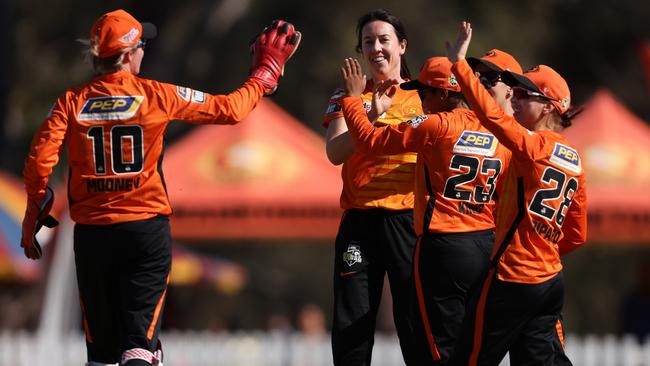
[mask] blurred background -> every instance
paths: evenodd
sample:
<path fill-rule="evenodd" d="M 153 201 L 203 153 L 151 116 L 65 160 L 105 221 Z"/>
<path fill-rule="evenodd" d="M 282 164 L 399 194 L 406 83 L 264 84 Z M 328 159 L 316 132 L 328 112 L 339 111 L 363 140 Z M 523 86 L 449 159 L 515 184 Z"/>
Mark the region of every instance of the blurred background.
<path fill-rule="evenodd" d="M 92 78 L 92 69 L 79 40 L 87 38 L 91 25 L 102 14 L 120 7 L 158 26 L 159 37 L 147 43 L 141 76 L 217 94 L 232 92 L 245 80 L 250 60 L 247 42 L 274 18 L 290 20 L 303 34 L 302 45 L 287 66 L 278 94 L 264 100 L 242 125 L 234 127 L 198 127 L 182 123 L 170 124 L 164 169 L 173 208 L 174 266 L 163 322 L 163 338 L 171 365 L 331 365 L 328 334 L 331 320 L 333 245 L 339 218 L 340 169 L 327 162 L 324 149 L 322 119 L 330 94 L 340 85 L 339 67 L 344 57 L 355 56 L 357 18 L 371 9 L 385 8 L 404 21 L 409 38 L 407 57 L 413 75 L 427 57 L 444 54 L 444 40 L 454 40 L 459 21 L 469 18 L 475 31 L 469 54 L 478 56 L 495 47 L 511 52 L 526 69 L 540 63 L 551 65 L 568 80 L 574 102 L 588 107 L 566 134 L 583 156 L 589 187 L 589 244 L 564 259 L 566 287 L 565 321 L 569 353 L 579 365 L 650 365 L 650 125 L 650 3 L 632 0 L 458 1 L 405 0 L 397 1 L 259 1 L 251 0 L 147 1 L 3 0 L 0 4 L 0 85 L 0 365 L 22 365 L 35 355 L 47 354 L 53 365 L 82 364 L 85 359 L 74 277 L 70 231 L 72 223 L 66 221 L 65 162 L 58 165 L 51 182 L 58 190 L 57 210 L 63 222 L 58 230 L 42 233 L 47 252 L 43 261 L 27 262 L 18 246 L 25 201 L 20 175 L 31 138 L 59 94 Z M 373 364 L 401 364 L 392 323 L 389 293 L 385 291 Z"/>

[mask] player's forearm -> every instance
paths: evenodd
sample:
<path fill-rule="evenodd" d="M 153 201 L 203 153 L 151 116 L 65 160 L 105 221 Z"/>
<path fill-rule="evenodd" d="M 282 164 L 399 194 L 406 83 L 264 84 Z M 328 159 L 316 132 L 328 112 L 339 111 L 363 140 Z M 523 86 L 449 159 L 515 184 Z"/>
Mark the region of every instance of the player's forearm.
<path fill-rule="evenodd" d="M 584 178 L 580 180 L 580 187 L 576 193 L 567 213 L 563 227 L 564 237 L 558 244 L 560 255 L 563 255 L 569 253 L 585 244 L 587 240 L 587 206 L 585 181 Z"/>
<path fill-rule="evenodd" d="M 561 257 L 571 252 L 580 247 L 586 243 L 586 234 L 579 234 L 575 235 L 573 234 L 568 234 L 558 243 L 558 247 L 559 251 Z"/>
<path fill-rule="evenodd" d="M 24 182 L 28 198 L 36 202 L 40 202 L 43 198 L 45 194 L 45 188 L 47 185 L 54 166 L 58 163 L 62 145 L 61 141 L 51 140 L 45 135 L 39 133 L 34 138 L 31 149 L 25 161 L 23 172 Z"/>
<path fill-rule="evenodd" d="M 213 122 L 217 124 L 235 124 L 240 122 L 247 117 L 249 113 L 253 110 L 264 94 L 265 88 L 259 80 L 249 78 L 242 86 L 231 93 L 227 95 L 215 96 L 216 111 Z"/>
<path fill-rule="evenodd" d="M 355 146 L 353 141 L 348 131 L 333 137 L 328 137 L 326 144 L 326 152 L 328 159 L 331 163 L 335 165 L 339 165 L 343 163 L 353 154 L 355 150 Z"/>
<path fill-rule="evenodd" d="M 365 109 L 361 103 L 359 98 L 353 97 L 347 97 L 342 100 L 342 104 L 345 121 L 357 149 L 364 152 L 377 155 L 380 154 L 396 154 L 412 151 L 406 145 L 410 141 L 400 130 L 390 128 L 393 126 L 384 126 L 380 128 L 375 127 L 369 120 Z"/>

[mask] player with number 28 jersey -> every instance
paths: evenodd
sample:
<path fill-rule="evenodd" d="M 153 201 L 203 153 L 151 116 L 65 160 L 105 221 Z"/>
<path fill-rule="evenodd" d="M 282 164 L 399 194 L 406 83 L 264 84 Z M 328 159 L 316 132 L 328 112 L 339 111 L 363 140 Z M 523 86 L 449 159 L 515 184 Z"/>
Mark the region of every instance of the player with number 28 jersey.
<path fill-rule="evenodd" d="M 564 351 L 562 312 L 564 300 L 564 284 L 560 257 L 585 243 L 587 230 L 586 184 L 580 156 L 561 133 L 580 109 L 572 108 L 569 86 L 562 76 L 546 65 L 539 65 L 522 74 L 506 70 L 500 75 L 503 82 L 512 87 L 514 116 L 507 115 L 492 99 L 472 70 L 464 57 L 472 33 L 471 24 L 462 22 L 455 48 L 449 48 L 449 57 L 455 62 L 452 68 L 467 100 L 485 128 L 495 135 L 513 154 L 497 209 L 496 241 L 492 256 L 492 267 L 485 280 L 472 317 L 473 329 L 462 335 L 453 365 L 498 365 L 509 351 L 511 364 L 520 365 L 572 365 Z"/>

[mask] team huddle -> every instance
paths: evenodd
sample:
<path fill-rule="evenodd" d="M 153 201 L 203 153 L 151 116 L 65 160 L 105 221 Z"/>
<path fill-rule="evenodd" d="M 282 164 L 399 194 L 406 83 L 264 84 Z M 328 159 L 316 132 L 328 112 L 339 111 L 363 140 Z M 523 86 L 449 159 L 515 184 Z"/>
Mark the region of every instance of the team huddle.
<path fill-rule="evenodd" d="M 343 88 L 335 92 L 326 108 L 327 158 L 335 165 L 343 164 L 341 206 L 344 212 L 335 242 L 334 304 L 332 346 L 334 365 L 370 365 L 376 321 L 385 274 L 390 282 L 395 323 L 405 365 L 497 365 L 509 352 L 511 365 L 572 365 L 564 351 L 562 312 L 564 297 L 561 256 L 581 246 L 586 240 L 586 186 L 579 154 L 561 134 L 575 115 L 567 82 L 550 66 L 538 65 L 525 72 L 513 56 L 495 48 L 478 58 L 466 57 L 472 34 L 471 24 L 462 21 L 455 44 L 447 44 L 447 56 L 427 58 L 416 79 L 412 78 L 403 58 L 409 43 L 401 20 L 382 9 L 364 14 L 357 23 L 357 47 L 371 76 L 367 79 L 358 60 L 345 58 L 341 70 Z M 71 216 L 76 223 L 74 235 L 75 260 L 89 365 L 162 365 L 162 348 L 158 336 L 171 264 L 170 208 L 161 167 L 165 128 L 171 119 L 203 124 L 233 124 L 241 122 L 263 96 L 276 92 L 286 63 L 300 45 L 301 35 L 289 22 L 273 21 L 251 43 L 252 65 L 247 82 L 229 95 L 214 95 L 138 77 L 146 40 L 157 36 L 154 25 L 140 22 L 121 9 L 101 16 L 90 31 L 90 51 L 97 76 L 86 85 L 68 90 L 57 101 L 34 138 L 24 171 L 28 199 L 21 242 L 27 257 L 37 259 L 43 255 L 34 235 L 42 225 L 50 226 L 51 190 L 46 185 L 64 144 L 68 144 L 70 173 L 68 194 Z"/>

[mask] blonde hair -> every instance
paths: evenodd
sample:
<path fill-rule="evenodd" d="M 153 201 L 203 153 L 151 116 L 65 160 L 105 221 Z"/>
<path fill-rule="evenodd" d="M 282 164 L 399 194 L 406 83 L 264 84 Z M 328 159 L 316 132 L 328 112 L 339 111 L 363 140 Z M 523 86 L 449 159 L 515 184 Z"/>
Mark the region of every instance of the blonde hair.
<path fill-rule="evenodd" d="M 137 47 L 132 47 L 124 49 L 118 54 L 113 56 L 102 58 L 99 57 L 99 49 L 97 40 L 97 36 L 94 43 L 87 39 L 77 39 L 77 41 L 86 46 L 87 54 L 88 57 L 92 58 L 92 62 L 93 68 L 97 74 L 105 74 L 114 72 L 120 69 L 123 63 L 124 55 Z"/>
<path fill-rule="evenodd" d="M 105 74 L 114 72 L 120 70 L 124 60 L 124 56 L 130 49 L 126 51 L 116 55 L 105 58 L 101 58 L 94 55 L 92 57 L 93 69 L 99 74 Z"/>

